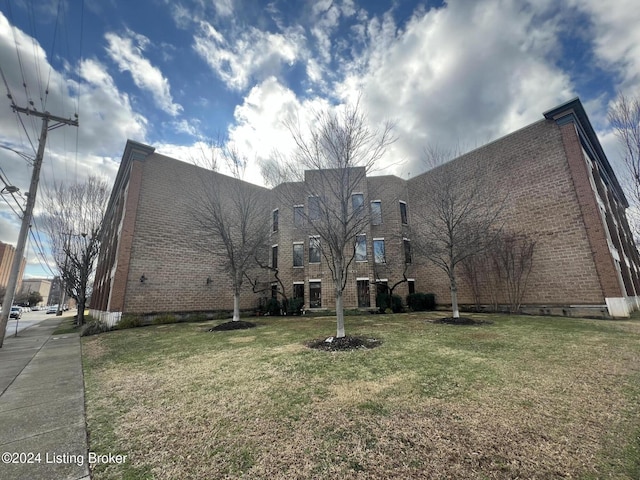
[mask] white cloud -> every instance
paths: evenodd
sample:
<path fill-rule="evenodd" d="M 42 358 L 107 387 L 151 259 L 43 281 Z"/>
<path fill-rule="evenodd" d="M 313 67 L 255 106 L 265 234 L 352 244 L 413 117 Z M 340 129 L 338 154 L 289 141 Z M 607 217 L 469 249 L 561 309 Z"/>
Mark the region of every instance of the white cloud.
<path fill-rule="evenodd" d="M 120 71 L 129 71 L 137 87 L 151 93 L 157 106 L 167 113 L 174 116 L 179 114 L 183 109 L 181 105 L 174 103 L 171 95 L 169 82 L 163 75 L 159 68 L 152 65 L 150 61 L 143 56 L 143 52 L 150 42 L 148 38 L 128 29 L 122 36 L 110 32 L 105 34 L 108 45 L 106 49 L 111 59 L 117 64 Z"/>
<path fill-rule="evenodd" d="M 299 58 L 305 41 L 303 33 L 297 28 L 291 28 L 282 33 L 265 32 L 254 27 L 249 28 L 233 38 L 227 38 L 208 22 L 202 21 L 200 25 L 200 29 L 194 38 L 194 46 L 195 50 L 227 85 L 230 89 L 243 91 L 248 87 L 251 81 L 260 81 L 272 75 L 278 75 L 284 66 L 292 66 Z"/>

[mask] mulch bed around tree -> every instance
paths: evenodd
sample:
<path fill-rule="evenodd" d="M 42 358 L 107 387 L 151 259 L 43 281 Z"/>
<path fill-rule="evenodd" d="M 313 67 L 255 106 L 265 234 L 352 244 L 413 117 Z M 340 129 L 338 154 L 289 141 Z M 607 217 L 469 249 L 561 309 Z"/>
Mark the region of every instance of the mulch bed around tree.
<path fill-rule="evenodd" d="M 208 332 L 217 331 L 226 331 L 233 330 L 246 329 L 253 328 L 257 326 L 255 323 L 244 321 L 229 321 L 216 326 L 211 328 L 207 330 Z"/>
<path fill-rule="evenodd" d="M 445 324 L 456 325 L 481 325 L 492 324 L 493 322 L 488 320 L 484 320 L 474 319 L 467 317 L 461 317 L 457 318 L 451 317 L 445 317 L 438 319 L 434 320 L 433 323 Z"/>
<path fill-rule="evenodd" d="M 307 347 L 314 349 L 326 351 L 347 351 L 361 349 L 371 349 L 379 346 L 382 344 L 382 340 L 368 337 L 347 336 L 340 338 L 331 337 L 312 340 L 306 343 Z"/>

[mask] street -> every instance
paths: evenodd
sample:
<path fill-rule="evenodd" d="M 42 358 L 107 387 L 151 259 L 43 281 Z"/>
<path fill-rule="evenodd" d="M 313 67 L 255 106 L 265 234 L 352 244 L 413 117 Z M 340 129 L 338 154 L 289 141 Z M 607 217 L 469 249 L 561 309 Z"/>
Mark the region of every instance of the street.
<path fill-rule="evenodd" d="M 12 318 L 8 320 L 5 336 L 5 338 L 15 335 L 16 331 L 16 322 L 17 324 L 18 337 L 20 332 L 28 328 L 34 327 L 48 318 L 55 317 L 55 314 L 46 314 L 45 310 L 40 311 L 31 311 L 23 312 L 22 317 L 18 320 Z M 72 313 L 70 311 L 62 313 L 65 317 Z"/>

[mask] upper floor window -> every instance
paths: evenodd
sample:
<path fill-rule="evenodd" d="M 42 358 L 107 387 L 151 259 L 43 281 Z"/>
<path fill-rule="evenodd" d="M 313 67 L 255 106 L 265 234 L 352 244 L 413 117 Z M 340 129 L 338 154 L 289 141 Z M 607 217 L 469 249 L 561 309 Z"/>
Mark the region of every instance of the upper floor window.
<path fill-rule="evenodd" d="M 371 202 L 371 224 L 374 225 L 378 225 L 382 224 L 382 219 L 381 202 L 380 200 L 376 200 Z"/>
<path fill-rule="evenodd" d="M 309 263 L 320 263 L 321 259 L 320 242 L 320 236 L 310 236 L 309 239 Z"/>
<path fill-rule="evenodd" d="M 272 229 L 273 233 L 278 231 L 279 223 L 279 211 L 280 210 L 277 209 L 273 210 L 272 219 Z"/>
<path fill-rule="evenodd" d="M 406 238 L 403 238 L 404 255 L 406 264 L 412 264 L 411 247 L 410 240 Z"/>
<path fill-rule="evenodd" d="M 304 266 L 304 243 L 293 243 L 293 267 L 300 267 Z"/>
<path fill-rule="evenodd" d="M 308 215 L 310 221 L 319 220 L 320 218 L 320 201 L 319 197 L 315 196 L 308 197 L 308 206 L 309 210 Z"/>
<path fill-rule="evenodd" d="M 363 193 L 354 193 L 351 198 L 352 202 L 352 208 L 354 215 L 358 215 L 362 213 L 364 209 L 364 197 Z"/>
<path fill-rule="evenodd" d="M 300 227 L 304 225 L 304 205 L 295 205 L 293 208 L 294 226 L 296 227 Z"/>
<path fill-rule="evenodd" d="M 356 235 L 355 254 L 355 260 L 362 262 L 367 261 L 366 242 L 366 234 Z"/>
<path fill-rule="evenodd" d="M 383 238 L 375 239 L 374 237 L 373 242 L 373 248 L 374 262 L 380 264 L 386 263 L 385 248 L 385 243 Z"/>
<path fill-rule="evenodd" d="M 406 202 L 402 201 L 399 202 L 400 208 L 401 223 L 405 225 L 408 224 L 407 207 L 407 206 Z"/>
<path fill-rule="evenodd" d="M 276 245 L 272 246 L 272 267 L 273 269 L 277 269 L 278 267 L 278 247 L 279 246 Z"/>

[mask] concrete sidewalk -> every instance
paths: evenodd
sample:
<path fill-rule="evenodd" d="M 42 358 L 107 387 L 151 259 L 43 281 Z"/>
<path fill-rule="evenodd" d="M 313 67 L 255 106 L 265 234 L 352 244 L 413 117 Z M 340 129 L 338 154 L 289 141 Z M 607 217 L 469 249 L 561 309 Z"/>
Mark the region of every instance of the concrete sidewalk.
<path fill-rule="evenodd" d="M 0 350 L 0 459 L 0 479 L 50 479 L 89 480 L 88 453 L 84 404 L 84 386 L 81 362 L 81 347 L 78 333 L 52 336 L 55 329 L 66 316 L 48 319 L 19 333 L 18 337 L 8 336 Z"/>

